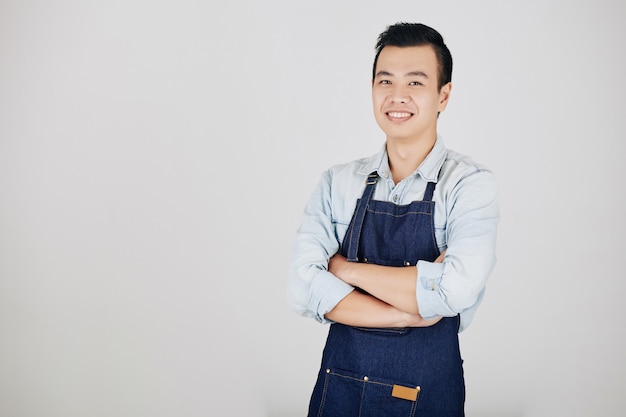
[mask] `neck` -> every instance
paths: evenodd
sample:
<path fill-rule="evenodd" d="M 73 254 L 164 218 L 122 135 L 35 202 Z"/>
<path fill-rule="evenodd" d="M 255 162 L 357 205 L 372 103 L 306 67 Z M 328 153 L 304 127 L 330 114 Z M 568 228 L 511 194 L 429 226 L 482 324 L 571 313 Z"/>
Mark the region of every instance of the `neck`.
<path fill-rule="evenodd" d="M 397 141 L 389 138 L 387 138 L 386 146 L 389 162 L 390 169 L 394 183 L 396 184 L 410 175 L 418 168 L 432 149 L 436 141 L 436 136 L 430 140 L 410 142 Z"/>

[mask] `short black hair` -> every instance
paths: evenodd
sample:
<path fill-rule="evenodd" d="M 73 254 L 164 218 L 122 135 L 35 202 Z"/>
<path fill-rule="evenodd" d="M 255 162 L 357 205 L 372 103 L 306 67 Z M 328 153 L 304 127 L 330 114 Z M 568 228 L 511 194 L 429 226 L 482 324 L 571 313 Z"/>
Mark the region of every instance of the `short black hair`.
<path fill-rule="evenodd" d="M 452 56 L 440 33 L 434 29 L 421 23 L 412 23 L 400 22 L 389 26 L 379 35 L 376 46 L 376 53 L 373 66 L 372 79 L 375 78 L 377 62 L 382 49 L 386 46 L 393 46 L 404 47 L 430 45 L 433 47 L 438 60 L 438 90 L 452 80 Z"/>

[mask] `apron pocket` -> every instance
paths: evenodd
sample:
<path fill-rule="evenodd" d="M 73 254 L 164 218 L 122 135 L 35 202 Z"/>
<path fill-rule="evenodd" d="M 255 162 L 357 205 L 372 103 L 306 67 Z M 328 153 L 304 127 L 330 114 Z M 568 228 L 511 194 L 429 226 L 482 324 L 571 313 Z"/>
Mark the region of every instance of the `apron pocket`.
<path fill-rule="evenodd" d="M 420 389 L 416 386 L 392 380 L 359 374 L 339 369 L 326 369 L 324 387 L 318 417 L 358 416 L 365 417 L 380 417 L 384 416 L 403 417 L 414 417 Z"/>

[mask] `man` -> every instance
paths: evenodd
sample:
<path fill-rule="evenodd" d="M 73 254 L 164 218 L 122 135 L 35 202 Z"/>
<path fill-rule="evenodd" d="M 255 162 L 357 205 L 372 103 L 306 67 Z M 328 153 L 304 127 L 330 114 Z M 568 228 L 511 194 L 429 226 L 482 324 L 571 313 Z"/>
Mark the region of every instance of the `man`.
<path fill-rule="evenodd" d="M 421 24 L 400 23 L 388 27 L 378 38 L 373 69 L 372 95 L 375 120 L 386 136 L 385 144 L 377 155 L 330 168 L 323 176 L 306 207 L 296 238 L 289 284 L 289 300 L 295 311 L 324 323 L 331 323 L 320 370 L 309 407 L 309 416 L 343 417 L 347 416 L 414 415 L 455 417 L 464 415 L 465 388 L 457 334 L 469 325 L 484 294 L 486 281 L 495 264 L 495 246 L 498 217 L 497 189 L 493 174 L 467 157 L 446 148 L 437 132 L 438 116 L 446 108 L 451 94 L 452 57 L 440 34 L 432 28 Z"/>

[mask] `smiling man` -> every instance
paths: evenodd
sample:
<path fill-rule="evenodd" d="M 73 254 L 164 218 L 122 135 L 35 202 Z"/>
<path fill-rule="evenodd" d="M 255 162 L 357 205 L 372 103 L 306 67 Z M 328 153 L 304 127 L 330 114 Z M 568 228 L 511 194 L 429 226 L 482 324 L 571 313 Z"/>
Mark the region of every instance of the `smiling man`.
<path fill-rule="evenodd" d="M 495 264 L 495 244 L 499 215 L 496 183 L 492 172 L 465 156 L 446 148 L 437 131 L 438 116 L 447 106 L 451 94 L 452 57 L 440 34 L 424 24 L 398 23 L 387 28 L 378 38 L 373 69 L 372 96 L 374 116 L 385 137 L 385 144 L 377 155 L 332 167 L 325 172 L 306 207 L 296 238 L 289 282 L 289 303 L 300 314 L 330 325 L 321 366 L 309 406 L 309 416 L 377 416 L 384 415 L 457 417 L 464 415 L 465 389 L 458 333 L 467 328 L 483 298 L 486 282 Z"/>

